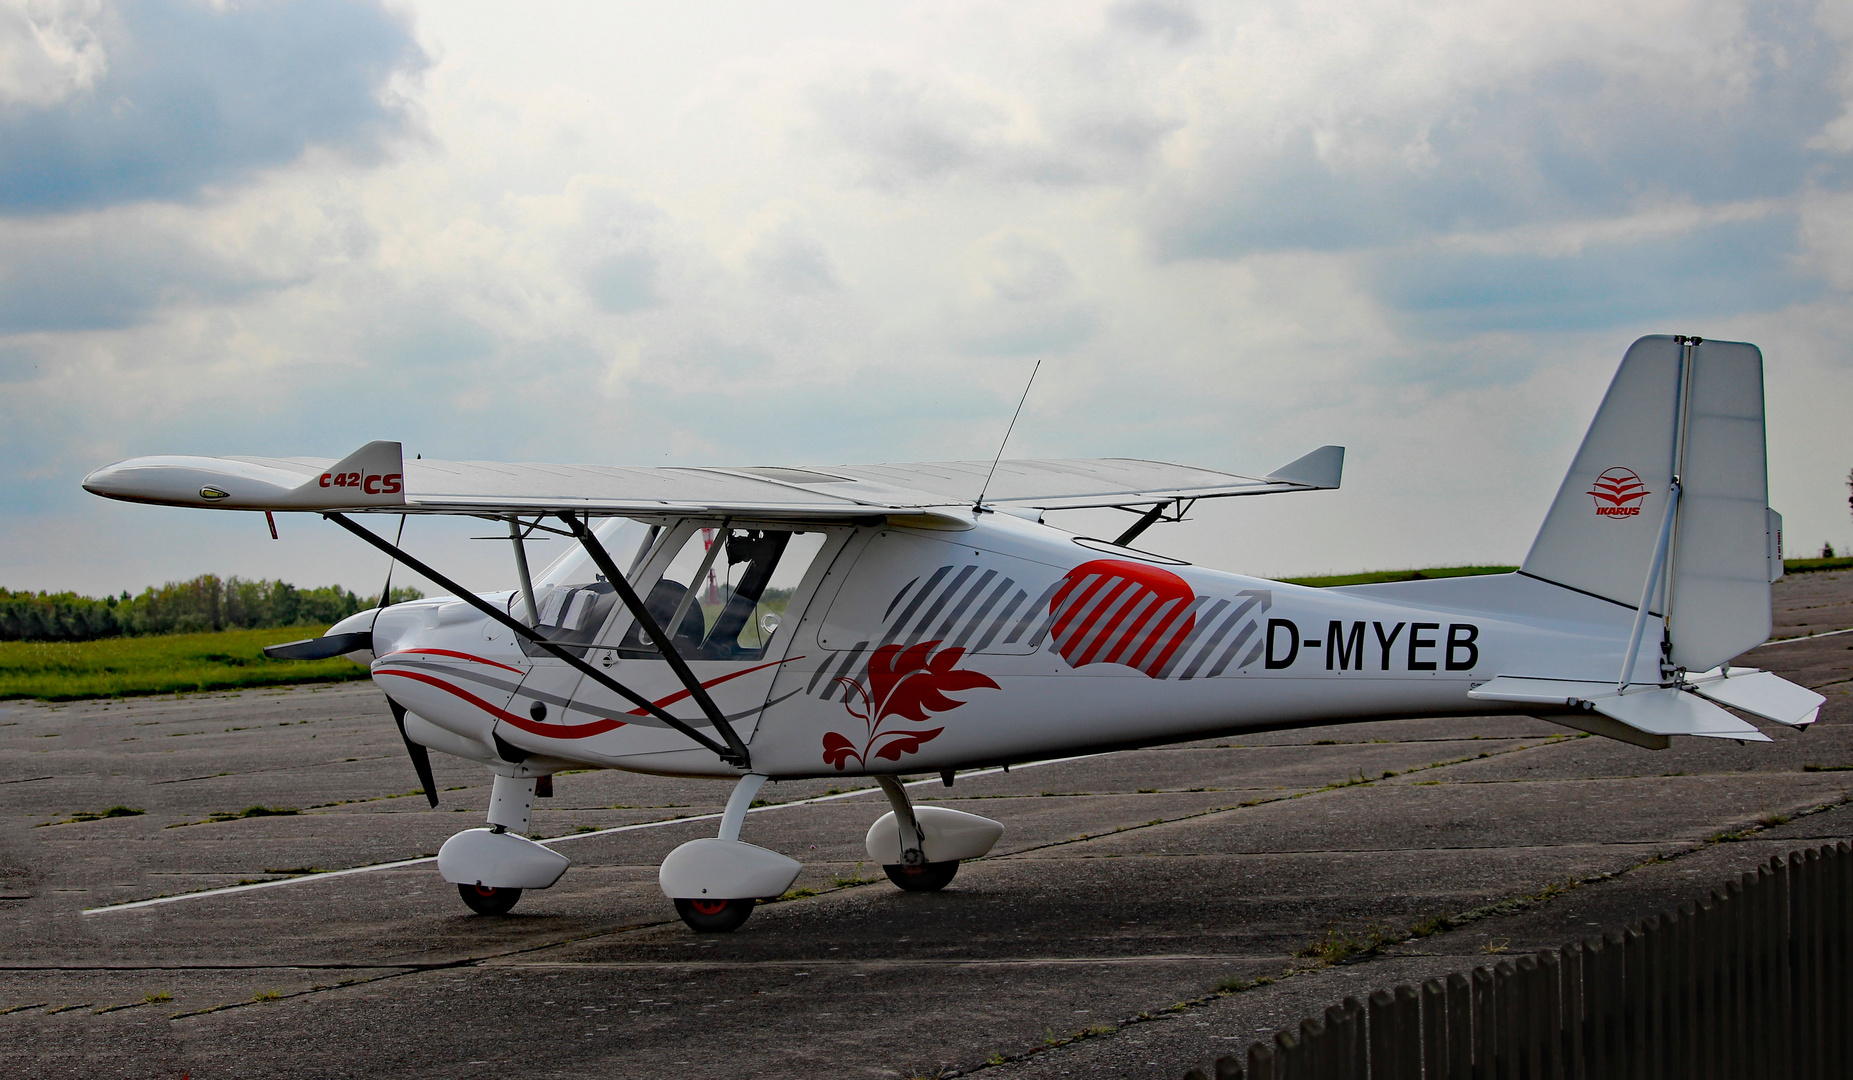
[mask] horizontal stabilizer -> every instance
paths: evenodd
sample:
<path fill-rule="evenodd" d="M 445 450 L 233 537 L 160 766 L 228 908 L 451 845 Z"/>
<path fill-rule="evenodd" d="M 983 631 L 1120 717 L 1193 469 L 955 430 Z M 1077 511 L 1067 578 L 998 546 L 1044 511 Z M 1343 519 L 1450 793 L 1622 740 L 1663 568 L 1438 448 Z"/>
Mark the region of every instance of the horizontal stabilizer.
<path fill-rule="evenodd" d="M 1500 676 L 1468 692 L 1476 700 L 1545 706 L 1546 718 L 1585 730 L 1656 749 L 1664 747 L 1666 737 L 1678 735 L 1758 741 L 1772 741 L 1750 724 L 1687 691 L 1671 688 L 1636 689 L 1626 694 L 1617 694 L 1613 683 L 1589 681 L 1540 679 Z M 1617 732 L 1601 721 L 1591 725 L 1589 711 L 1625 726 L 1632 732 Z M 1567 711 L 1583 714 L 1576 720 L 1565 721 L 1548 713 Z M 1646 740 L 1629 737 L 1633 731 L 1652 737 Z"/>
<path fill-rule="evenodd" d="M 1825 699 L 1823 695 L 1764 671 L 1744 671 L 1740 674 L 1729 674 L 1728 669 L 1715 679 L 1696 678 L 1692 684 L 1695 692 L 1713 701 L 1774 722 L 1799 728 L 1814 722 Z"/>
<path fill-rule="evenodd" d="M 1318 489 L 1338 489 L 1341 485 L 1345 450 L 1343 446 L 1327 445 L 1314 450 L 1272 473 L 1264 479 L 1272 482 L 1296 484 Z"/>
<path fill-rule="evenodd" d="M 1656 688 L 1593 700 L 1596 711 L 1650 734 L 1729 738 L 1747 741 L 1772 741 L 1753 726 L 1691 693 L 1671 688 Z"/>

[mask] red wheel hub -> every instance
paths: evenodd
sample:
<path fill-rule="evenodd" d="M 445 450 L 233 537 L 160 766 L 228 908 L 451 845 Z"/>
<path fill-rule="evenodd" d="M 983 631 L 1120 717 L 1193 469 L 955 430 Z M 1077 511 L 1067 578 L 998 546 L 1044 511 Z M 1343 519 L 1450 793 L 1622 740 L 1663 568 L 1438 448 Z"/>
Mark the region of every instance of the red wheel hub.
<path fill-rule="evenodd" d="M 695 899 L 690 901 L 691 907 L 700 914 L 711 916 L 719 914 L 726 909 L 727 900 L 713 900 Z"/>

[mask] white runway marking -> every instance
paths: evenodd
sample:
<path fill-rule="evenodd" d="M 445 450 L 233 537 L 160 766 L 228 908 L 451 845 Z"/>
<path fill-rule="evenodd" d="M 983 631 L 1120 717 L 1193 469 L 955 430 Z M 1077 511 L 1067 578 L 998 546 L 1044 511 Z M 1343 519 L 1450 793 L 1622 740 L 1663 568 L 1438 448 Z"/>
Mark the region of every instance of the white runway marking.
<path fill-rule="evenodd" d="M 319 881 L 350 875 L 387 870 L 435 862 L 437 857 L 431 856 L 356 867 L 264 882 L 205 890 L 125 903 L 82 909 L 85 915 L 113 912 Z M 723 814 L 713 813 L 645 822 L 580 833 L 574 833 L 537 841 L 544 846 L 618 833 L 719 819 Z M 880 792 L 879 786 L 752 808 L 747 813 L 760 813 L 833 801 Z M 1018 770 L 1081 760 L 1102 755 L 1088 754 L 1026 763 L 1012 767 Z M 1002 767 L 959 774 L 961 780 L 1005 773 Z M 937 777 L 908 783 L 906 787 L 922 786 L 941 782 Z"/>
<path fill-rule="evenodd" d="M 1824 637 L 1853 632 L 1853 628 L 1848 628 L 1783 639 L 1777 639 L 1769 641 L 1758 647 L 1766 647 L 1771 645 L 1811 640 Z"/>

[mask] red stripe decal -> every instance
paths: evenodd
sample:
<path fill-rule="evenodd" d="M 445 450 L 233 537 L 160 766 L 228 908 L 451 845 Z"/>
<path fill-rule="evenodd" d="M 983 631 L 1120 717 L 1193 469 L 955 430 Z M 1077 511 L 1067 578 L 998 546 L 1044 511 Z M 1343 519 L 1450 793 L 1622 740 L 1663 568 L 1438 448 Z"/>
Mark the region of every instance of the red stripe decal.
<path fill-rule="evenodd" d="M 710 688 L 757 671 L 802 659 L 803 655 L 774 662 L 765 663 L 751 668 L 729 674 L 700 684 L 704 689 Z M 686 689 L 652 702 L 657 708 L 663 708 L 683 700 L 690 696 L 690 692 Z M 628 715 L 639 716 L 650 715 L 647 710 L 639 708 L 628 711 Z"/>
<path fill-rule="evenodd" d="M 432 685 L 464 700 L 503 721 L 532 734 L 555 739 L 580 739 L 603 733 L 627 725 L 624 721 L 607 718 L 580 725 L 550 724 L 519 716 L 497 707 L 471 693 L 428 674 L 386 669 L 374 670 L 374 675 L 392 675 L 411 679 Z"/>
<path fill-rule="evenodd" d="M 462 659 L 495 667 L 521 675 L 527 675 L 525 670 L 459 651 L 435 648 L 410 648 L 389 653 L 378 659 L 385 660 L 393 656 L 405 654 L 423 654 L 438 655 Z"/>

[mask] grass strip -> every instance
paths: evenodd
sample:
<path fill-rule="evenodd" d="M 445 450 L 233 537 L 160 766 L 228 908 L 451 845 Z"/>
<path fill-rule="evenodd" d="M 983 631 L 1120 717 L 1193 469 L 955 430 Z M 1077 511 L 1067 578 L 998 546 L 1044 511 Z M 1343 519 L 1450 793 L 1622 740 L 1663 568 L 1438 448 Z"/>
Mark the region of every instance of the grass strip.
<path fill-rule="evenodd" d="M 0 642 L 0 699 L 29 698 L 52 701 L 220 690 L 299 683 L 344 681 L 368 677 L 368 669 L 340 657 L 315 661 L 272 660 L 261 655 L 263 646 L 320 635 L 324 626 L 297 627 L 112 638 L 85 642 Z"/>

